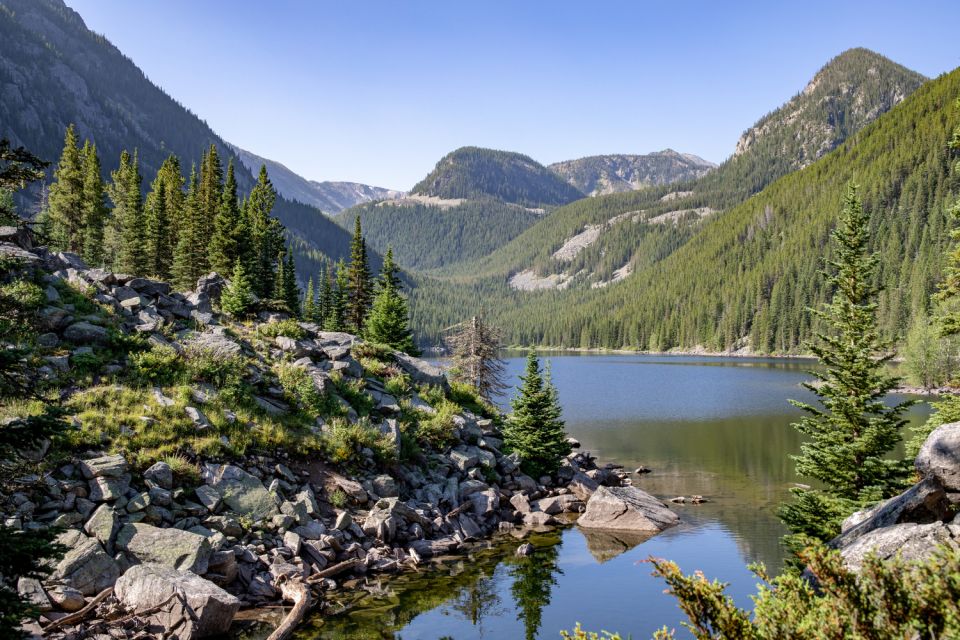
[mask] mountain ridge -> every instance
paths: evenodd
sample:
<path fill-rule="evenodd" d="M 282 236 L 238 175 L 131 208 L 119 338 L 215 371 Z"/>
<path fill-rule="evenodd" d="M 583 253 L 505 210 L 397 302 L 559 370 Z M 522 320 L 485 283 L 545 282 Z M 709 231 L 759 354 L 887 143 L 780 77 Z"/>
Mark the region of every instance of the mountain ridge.
<path fill-rule="evenodd" d="M 593 196 L 634 190 L 695 179 L 718 166 L 693 154 L 678 152 L 668 148 L 662 151 L 645 154 L 602 154 L 553 163 L 546 167 L 558 174 L 583 193 Z"/>

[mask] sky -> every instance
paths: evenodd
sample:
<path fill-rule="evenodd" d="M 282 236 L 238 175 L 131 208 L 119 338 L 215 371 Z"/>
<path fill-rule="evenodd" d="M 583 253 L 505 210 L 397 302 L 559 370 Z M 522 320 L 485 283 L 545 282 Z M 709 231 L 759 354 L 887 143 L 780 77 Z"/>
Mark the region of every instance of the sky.
<path fill-rule="evenodd" d="M 955 0 L 718 2 L 714 0 L 552 1 L 491 0 L 399 1 L 223 0 L 66 0 L 93 30 L 106 36 L 159 86 L 207 122 L 226 141 L 278 162 L 312 180 L 344 180 L 406 190 L 427 174 L 444 154 L 466 144 L 522 152 L 543 163 L 609 153 L 645 153 L 670 148 L 719 163 L 730 155 L 740 134 L 759 118 L 796 94 L 830 58 L 849 48 L 863 45 L 931 78 L 960 65 L 955 31 L 960 19 L 960 3 Z"/>

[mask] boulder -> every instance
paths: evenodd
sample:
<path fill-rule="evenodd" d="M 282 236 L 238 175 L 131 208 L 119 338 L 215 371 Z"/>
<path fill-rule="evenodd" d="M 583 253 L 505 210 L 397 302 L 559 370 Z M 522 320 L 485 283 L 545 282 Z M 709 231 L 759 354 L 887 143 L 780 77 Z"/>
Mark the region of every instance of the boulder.
<path fill-rule="evenodd" d="M 576 495 L 570 494 L 563 494 L 561 495 L 549 497 L 538 500 L 535 504 L 536 508 L 542 512 L 554 515 L 566 512 L 578 512 L 584 503 Z"/>
<path fill-rule="evenodd" d="M 169 284 L 165 282 L 137 277 L 128 281 L 126 286 L 134 290 L 143 295 L 153 297 L 160 295 L 166 295 L 170 293 L 171 288 Z"/>
<path fill-rule="evenodd" d="M 17 583 L 17 592 L 21 599 L 24 600 L 41 612 L 46 612 L 52 610 L 52 604 L 40 581 L 34 578 L 20 577 Z"/>
<path fill-rule="evenodd" d="M 188 350 L 204 353 L 223 359 L 239 356 L 242 351 L 241 345 L 235 341 L 224 335 L 210 331 L 196 334 L 189 339 L 186 344 Z"/>
<path fill-rule="evenodd" d="M 208 476 L 207 483 L 217 490 L 227 508 L 238 514 L 251 517 L 254 521 L 267 519 L 279 513 L 278 505 L 276 496 L 265 488 L 259 480 L 236 465 L 207 465 L 207 472 Z"/>
<path fill-rule="evenodd" d="M 121 477 L 127 473 L 128 467 L 127 463 L 123 456 L 119 455 L 113 455 L 111 456 L 104 456 L 80 461 L 78 465 L 84 477 L 90 479 L 97 477 L 108 477 L 117 478 Z"/>
<path fill-rule="evenodd" d="M 89 499 L 95 503 L 113 501 L 122 497 L 126 492 L 129 486 L 129 477 L 125 476 L 120 478 L 106 477 L 95 477 L 89 481 L 90 492 L 89 493 Z"/>
<path fill-rule="evenodd" d="M 394 356 L 397 362 L 403 371 L 408 374 L 415 383 L 439 386 L 445 389 L 450 387 L 445 374 L 442 369 L 423 360 L 395 351 Z"/>
<path fill-rule="evenodd" d="M 113 538 L 119 526 L 119 521 L 113 507 L 107 504 L 101 504 L 92 514 L 84 526 L 84 531 L 89 535 L 97 539 L 104 547 L 107 552 L 111 554 L 113 547 Z"/>
<path fill-rule="evenodd" d="M 958 549 L 957 541 L 951 539 L 949 526 L 939 521 L 927 524 L 904 523 L 874 530 L 862 535 L 847 546 L 839 549 L 846 565 L 853 570 L 859 570 L 868 554 L 872 553 L 883 559 L 889 559 L 898 553 L 903 560 L 909 561 L 925 559 L 931 555 L 939 544 L 947 543 Z"/>
<path fill-rule="evenodd" d="M 103 327 L 98 326 L 84 321 L 80 321 L 72 324 L 64 330 L 63 337 L 69 341 L 78 344 L 104 344 L 108 342 L 109 338 L 107 330 Z"/>
<path fill-rule="evenodd" d="M 144 564 L 133 567 L 117 581 L 115 589 L 116 597 L 125 608 L 133 613 L 147 612 L 167 603 L 175 605 L 169 609 L 164 607 L 158 612 L 151 614 L 151 621 L 162 629 L 172 628 L 177 622 L 175 616 L 181 615 L 180 606 L 194 615 L 186 617 L 186 626 L 192 627 L 187 635 L 182 628 L 177 631 L 179 638 L 200 638 L 227 633 L 242 602 L 213 583 L 192 573 L 156 564 Z"/>
<path fill-rule="evenodd" d="M 204 536 L 186 531 L 170 528 L 165 529 L 142 523 L 130 523 L 123 526 L 118 533 L 115 544 L 118 550 L 124 551 L 131 561 L 137 563 L 154 563 L 181 570 L 191 571 L 197 574 L 205 574 L 208 568 L 208 562 L 212 551 L 209 541 Z"/>
<path fill-rule="evenodd" d="M 387 474 L 382 474 L 373 478 L 371 485 L 374 493 L 375 493 L 380 497 L 397 497 L 399 494 L 397 484 L 393 477 Z"/>
<path fill-rule="evenodd" d="M 199 278 L 196 287 L 195 292 L 202 296 L 206 295 L 210 299 L 215 302 L 219 300 L 226 283 L 225 279 L 216 272 L 212 272 Z"/>
<path fill-rule="evenodd" d="M 940 483 L 947 491 L 960 491 L 960 422 L 955 422 L 942 425 L 933 431 L 927 438 L 918 453 L 915 462 L 917 470 L 924 478 L 933 479 Z"/>
<path fill-rule="evenodd" d="M 161 488 L 169 490 L 173 488 L 173 471 L 169 464 L 161 461 L 156 463 L 147 469 L 144 473 L 144 479 L 152 482 Z M 159 394 L 162 398 L 162 393 Z"/>
<path fill-rule="evenodd" d="M 653 496 L 635 487 L 606 487 L 600 486 L 587 502 L 585 511 L 578 521 L 580 527 L 608 530 L 644 531 L 662 531 L 679 523 L 678 516 Z"/>
<path fill-rule="evenodd" d="M 58 582 L 75 589 L 88 596 L 96 594 L 108 587 L 112 586 L 120 575 L 120 569 L 114 559 L 105 552 L 102 546 L 96 539 L 88 537 L 76 530 L 71 530 L 58 537 L 58 542 L 69 548 L 57 565 L 50 577 L 52 582 Z"/>
<path fill-rule="evenodd" d="M 600 485 L 597 481 L 581 471 L 576 471 L 568 484 L 569 488 L 578 499 L 587 502 Z"/>
<path fill-rule="evenodd" d="M 932 479 L 926 479 L 899 495 L 880 503 L 872 508 L 854 513 L 843 522 L 841 529 L 841 534 L 829 543 L 835 548 L 845 547 L 861 536 L 875 530 L 906 522 L 929 522 L 942 519 L 947 515 L 950 505 L 947 495 L 938 482 Z"/>

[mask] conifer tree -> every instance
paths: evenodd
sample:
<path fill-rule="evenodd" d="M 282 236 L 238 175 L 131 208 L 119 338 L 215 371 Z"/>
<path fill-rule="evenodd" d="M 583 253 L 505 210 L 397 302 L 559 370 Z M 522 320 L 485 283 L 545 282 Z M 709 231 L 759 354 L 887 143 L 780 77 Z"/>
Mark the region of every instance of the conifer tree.
<path fill-rule="evenodd" d="M 370 341 L 386 345 L 412 355 L 419 355 L 409 325 L 409 316 L 407 302 L 400 290 L 401 283 L 397 275 L 398 269 L 393 260 L 392 248 L 388 248 L 384 258 L 382 272 L 378 281 L 378 289 L 366 324 L 364 337 Z"/>
<path fill-rule="evenodd" d="M 242 229 L 233 159 L 228 164 L 226 181 L 223 187 L 221 201 L 213 221 L 212 235 L 209 244 L 209 262 L 211 270 L 227 274 L 240 256 L 239 240 Z"/>
<path fill-rule="evenodd" d="M 796 500 L 781 507 L 780 516 L 793 533 L 785 541 L 794 551 L 802 548 L 810 538 L 826 541 L 838 534 L 841 521 L 852 512 L 870 502 L 896 494 L 903 486 L 908 469 L 904 461 L 888 459 L 888 455 L 900 440 L 900 432 L 906 422 L 902 415 L 911 402 L 887 406 L 883 399 L 897 386 L 898 378 L 887 374 L 885 366 L 893 354 L 879 338 L 876 319 L 878 287 L 873 283 L 879 256 L 869 252 L 869 216 L 863 209 L 855 186 L 851 184 L 846 195 L 838 224 L 832 234 L 834 253 L 827 279 L 834 292 L 832 301 L 814 312 L 826 328 L 809 347 L 823 365 L 823 372 L 812 372 L 818 382 L 804 385 L 818 397 L 821 407 L 792 401 L 808 414 L 793 426 L 807 438 L 795 460 L 798 474 L 818 480 L 824 488 L 793 488 Z"/>
<path fill-rule="evenodd" d="M 322 327 L 326 326 L 333 304 L 333 280 L 332 267 L 326 263 L 321 265 L 321 270 L 319 274 L 320 290 L 317 303 L 317 314 L 316 323 Z"/>
<path fill-rule="evenodd" d="M 83 222 L 83 245 L 82 256 L 88 265 L 99 266 L 104 264 L 104 228 L 108 212 L 105 202 L 105 187 L 101 173 L 101 166 L 95 145 L 86 141 L 82 150 L 83 165 L 83 186 L 82 190 Z"/>
<path fill-rule="evenodd" d="M 220 303 L 222 311 L 236 318 L 243 318 L 249 313 L 254 301 L 251 284 L 246 275 L 242 262 L 237 259 L 230 280 L 222 293 Z"/>
<path fill-rule="evenodd" d="M 295 268 L 291 251 L 285 250 L 278 255 L 275 282 L 274 298 L 283 302 L 289 312 L 295 316 L 300 316 L 300 292 L 297 284 Z"/>
<path fill-rule="evenodd" d="M 111 173 L 112 181 L 108 188 L 109 197 L 113 203 L 112 222 L 113 231 L 112 235 L 114 244 L 112 253 L 114 270 L 121 273 L 143 276 L 145 264 L 145 229 L 141 188 L 141 177 L 139 171 L 137 152 L 131 157 L 127 151 L 122 151 L 118 169 Z"/>
<path fill-rule="evenodd" d="M 347 312 L 349 289 L 349 281 L 345 262 L 342 258 L 337 264 L 336 271 L 336 284 L 331 287 L 330 304 L 324 324 L 325 331 L 347 331 Z M 328 278 L 331 277 L 328 271 Z"/>
<path fill-rule="evenodd" d="M 50 164 L 39 159 L 23 147 L 12 147 L 9 140 L 5 138 L 0 138 L 0 225 L 13 225 L 20 224 L 21 220 L 15 208 L 12 194 L 17 190 L 25 187 L 28 183 L 43 179 L 43 170 Z"/>
<path fill-rule="evenodd" d="M 311 276 L 308 281 L 302 304 L 302 317 L 305 322 L 316 322 L 317 317 L 316 296 L 313 277 Z"/>
<path fill-rule="evenodd" d="M 349 273 L 349 296 L 347 321 L 351 330 L 358 334 L 363 330 L 369 310 L 372 292 L 371 287 L 371 278 L 365 241 L 362 234 L 361 221 L 358 213 L 355 219 L 355 229 L 351 244 L 351 259 Z"/>
<path fill-rule="evenodd" d="M 84 236 L 83 232 L 84 216 L 83 196 L 84 178 L 83 160 L 74 125 L 70 124 L 66 130 L 63 150 L 54 174 L 54 180 L 50 187 L 47 214 L 47 222 L 53 245 L 60 249 L 81 254 L 84 248 Z"/>
<path fill-rule="evenodd" d="M 165 281 L 172 277 L 173 254 L 176 247 L 177 229 L 178 225 L 183 224 L 183 208 L 184 198 L 182 190 L 184 180 L 180 170 L 179 160 L 171 154 L 162 164 L 152 184 L 145 203 L 146 234 L 145 241 L 145 269 L 147 273 Z"/>
<path fill-rule="evenodd" d="M 505 447 L 510 451 L 518 453 L 521 459 L 521 468 L 534 478 L 555 473 L 562 460 L 572 449 L 567 439 L 556 390 L 549 376 L 544 377 L 536 352 L 531 350 L 528 356 L 525 375 L 521 377 L 522 384 L 512 404 L 513 412 L 506 422 L 503 431 Z"/>
<path fill-rule="evenodd" d="M 504 381 L 505 366 L 500 354 L 502 346 L 499 330 L 486 322 L 481 316 L 474 316 L 468 321 L 456 326 L 453 332 L 445 338 L 445 342 L 452 355 L 454 362 L 453 374 L 456 380 L 473 386 L 481 396 L 490 401 L 497 395 L 503 392 L 507 387 Z"/>
<path fill-rule="evenodd" d="M 267 173 L 266 166 L 261 166 L 257 181 L 248 198 L 245 216 L 249 241 L 248 268 L 255 293 L 264 299 L 273 295 L 275 288 L 276 258 L 283 249 L 283 238 L 282 227 L 271 214 L 277 195 Z"/>
<path fill-rule="evenodd" d="M 180 223 L 177 227 L 177 240 L 172 269 L 174 281 L 177 287 L 184 290 L 192 288 L 202 273 L 197 267 L 195 257 L 198 252 L 198 247 L 204 244 L 196 238 L 200 232 L 197 221 L 198 215 L 197 195 L 198 189 L 198 178 L 195 165 L 191 169 L 189 184 Z"/>

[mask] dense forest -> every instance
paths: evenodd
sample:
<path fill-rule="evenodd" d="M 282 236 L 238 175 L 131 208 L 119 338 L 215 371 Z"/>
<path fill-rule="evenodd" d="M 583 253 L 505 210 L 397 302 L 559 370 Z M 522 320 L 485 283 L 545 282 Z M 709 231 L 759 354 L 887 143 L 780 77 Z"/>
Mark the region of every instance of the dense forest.
<path fill-rule="evenodd" d="M 659 350 L 700 345 L 715 350 L 746 346 L 757 352 L 795 352 L 812 333 L 811 320 L 803 310 L 824 300 L 827 293 L 815 277 L 822 264 L 838 192 L 851 179 L 862 186 L 864 207 L 870 212 L 874 247 L 881 253 L 880 327 L 885 338 L 901 339 L 913 317 L 926 313 L 928 297 L 941 271 L 940 261 L 951 224 L 946 207 L 955 190 L 945 149 L 958 116 L 951 103 L 960 93 L 960 70 L 923 85 L 900 105 L 844 141 L 839 148 L 805 168 L 780 178 L 757 195 L 706 221 L 664 259 L 638 263 L 631 278 L 598 290 L 578 288 L 531 293 L 511 291 L 501 265 L 513 264 L 522 252 L 545 260 L 560 242 L 524 248 L 524 239 L 544 232 L 536 225 L 505 248 L 475 265 L 463 265 L 457 273 L 443 280 L 422 280 L 411 301 L 416 324 L 427 342 L 433 340 L 439 330 L 476 308 L 480 299 L 512 343 L 583 347 L 624 347 Z M 551 223 L 567 217 L 580 219 L 564 231 L 578 233 L 585 219 L 607 219 L 663 195 L 662 190 L 616 195 L 575 203 L 552 214 Z M 763 166 L 749 149 L 700 181 L 705 192 L 728 172 L 743 178 L 763 175 L 749 168 Z M 734 203 L 742 193 L 718 188 L 712 204 Z M 709 202 L 694 193 L 697 204 Z"/>
<path fill-rule="evenodd" d="M 522 154 L 475 147 L 463 147 L 452 152 L 442 158 L 431 173 L 413 187 L 412 193 L 450 199 L 477 199 L 492 198 L 505 202 L 531 207 L 539 207 L 565 204 L 584 197 L 583 193 L 542 165 Z"/>

